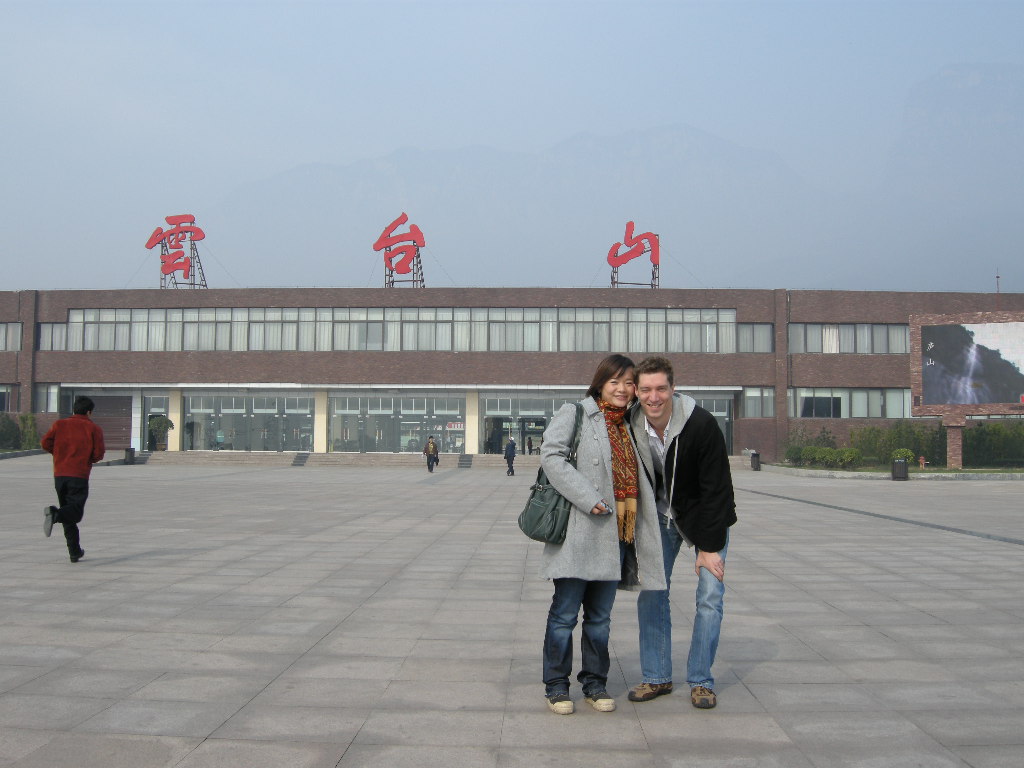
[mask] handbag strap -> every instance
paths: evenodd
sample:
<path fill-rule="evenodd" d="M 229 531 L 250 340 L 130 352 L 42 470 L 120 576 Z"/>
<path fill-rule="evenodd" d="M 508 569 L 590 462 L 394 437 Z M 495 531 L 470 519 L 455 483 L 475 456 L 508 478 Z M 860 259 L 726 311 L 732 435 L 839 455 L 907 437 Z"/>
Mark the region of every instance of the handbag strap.
<path fill-rule="evenodd" d="M 572 443 L 569 454 L 565 459 L 574 467 L 576 467 L 577 452 L 579 444 L 583 414 L 583 408 L 581 402 L 575 402 L 576 411 Z"/>

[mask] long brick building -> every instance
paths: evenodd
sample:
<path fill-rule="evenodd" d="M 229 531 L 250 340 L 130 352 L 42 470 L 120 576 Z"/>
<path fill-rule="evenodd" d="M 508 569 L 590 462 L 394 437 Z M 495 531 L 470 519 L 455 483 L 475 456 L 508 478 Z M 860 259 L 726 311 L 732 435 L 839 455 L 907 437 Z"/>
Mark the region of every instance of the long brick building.
<path fill-rule="evenodd" d="M 662 353 L 675 364 L 677 389 L 693 396 L 718 417 L 732 454 L 757 448 L 768 461 L 779 456 L 790 429 L 799 424 L 815 433 L 822 425 L 841 438 L 853 427 L 911 417 L 909 323 L 910 315 L 1024 310 L 1024 294 L 753 290 L 494 288 L 312 289 L 0 291 L 0 411 L 35 412 L 41 429 L 69 410 L 74 395 L 92 396 L 111 447 L 157 448 L 149 421 L 166 414 L 176 426 L 167 437 L 167 450 L 418 452 L 428 434 L 439 438 L 445 452 L 496 453 L 509 434 L 536 450 L 547 421 L 562 403 L 581 397 L 599 360 L 612 350 L 639 358 Z"/>

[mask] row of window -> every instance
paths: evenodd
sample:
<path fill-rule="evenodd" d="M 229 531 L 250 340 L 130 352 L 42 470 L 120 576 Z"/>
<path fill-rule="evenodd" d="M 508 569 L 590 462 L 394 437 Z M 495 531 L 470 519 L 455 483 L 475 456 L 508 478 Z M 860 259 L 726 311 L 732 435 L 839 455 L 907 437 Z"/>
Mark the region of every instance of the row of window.
<path fill-rule="evenodd" d="M 875 389 L 847 388 L 794 388 L 787 391 L 788 415 L 792 418 L 911 418 L 911 390 L 895 388 Z"/>
<path fill-rule="evenodd" d="M 904 324 L 836 324 L 812 323 L 790 323 L 788 327 L 788 344 L 790 353 L 905 354 L 909 352 L 909 327 Z"/>
<path fill-rule="evenodd" d="M 4 323 L 0 322 L 0 351 L 21 351 L 22 325 L 20 322 L 14 322 Z"/>
<path fill-rule="evenodd" d="M 773 323 L 737 323 L 735 309 L 519 308 L 278 308 L 209 308 L 205 309 L 118 309 L 70 310 L 68 323 L 42 323 L 39 327 L 39 350 L 98 351 L 480 351 L 573 352 L 629 350 L 633 353 L 697 353 L 774 352 Z"/>

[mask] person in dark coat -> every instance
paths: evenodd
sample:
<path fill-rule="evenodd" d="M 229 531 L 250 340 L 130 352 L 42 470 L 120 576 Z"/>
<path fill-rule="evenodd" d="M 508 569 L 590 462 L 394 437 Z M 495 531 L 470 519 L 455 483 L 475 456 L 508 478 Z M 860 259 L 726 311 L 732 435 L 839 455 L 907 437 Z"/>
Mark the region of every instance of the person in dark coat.
<path fill-rule="evenodd" d="M 635 377 L 638 403 L 630 411 L 630 426 L 642 467 L 654 487 L 662 541 L 666 589 L 642 591 L 637 602 L 642 682 L 629 691 L 629 700 L 643 702 L 672 692 L 672 654 L 669 592 L 673 566 L 683 541 L 694 549 L 696 579 L 696 608 L 687 666 L 687 679 L 693 707 L 704 709 L 713 708 L 717 702 L 711 670 L 716 655 L 724 607 L 724 575 L 730 528 L 736 521 L 734 494 L 725 439 L 714 416 L 690 397 L 674 393 L 673 370 L 667 358 L 651 356 L 636 366 Z"/>
<path fill-rule="evenodd" d="M 60 507 L 49 505 L 44 508 L 44 534 L 49 537 L 55 523 L 62 523 L 71 563 L 77 563 L 85 554 L 81 547 L 78 523 L 82 520 L 89 491 L 89 481 L 92 465 L 103 459 L 105 452 L 103 430 L 90 419 L 95 403 L 88 397 L 80 396 L 73 402 L 73 416 L 56 421 L 41 440 L 41 447 L 53 456 L 54 481 Z"/>
<path fill-rule="evenodd" d="M 514 439 L 510 437 L 504 449 L 504 457 L 507 463 L 507 476 L 514 476 L 514 461 L 516 454 L 516 445 Z"/>

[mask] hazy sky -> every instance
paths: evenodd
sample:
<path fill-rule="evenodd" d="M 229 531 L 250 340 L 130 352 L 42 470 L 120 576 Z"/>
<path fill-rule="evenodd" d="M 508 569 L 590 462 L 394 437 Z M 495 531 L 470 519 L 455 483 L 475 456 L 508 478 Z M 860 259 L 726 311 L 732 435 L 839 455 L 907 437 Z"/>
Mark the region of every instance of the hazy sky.
<path fill-rule="evenodd" d="M 966 63 L 1024 66 L 1024 3 L 1019 0 L 736 2 L 618 0 L 469 0 L 457 2 L 383 0 L 318 2 L 224 0 L 220 2 L 0 0 L 0 232 L 5 270 L 0 289 L 154 287 L 155 269 L 136 270 L 154 259 L 142 243 L 167 214 L 201 211 L 239 188 L 307 163 L 345 164 L 387 155 L 399 149 L 456 150 L 474 145 L 535 153 L 585 131 L 605 136 L 673 124 L 686 124 L 746 147 L 774 152 L 813 185 L 846 193 L 870 188 L 900 131 L 909 90 L 947 66 Z M 1003 264 L 1021 261 L 1021 242 L 1007 242 Z M 231 262 L 230 236 L 216 237 L 218 258 Z M 1024 291 L 1020 279 L 1002 290 Z M 947 290 L 962 288 L 955 276 Z"/>

